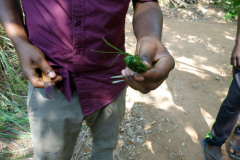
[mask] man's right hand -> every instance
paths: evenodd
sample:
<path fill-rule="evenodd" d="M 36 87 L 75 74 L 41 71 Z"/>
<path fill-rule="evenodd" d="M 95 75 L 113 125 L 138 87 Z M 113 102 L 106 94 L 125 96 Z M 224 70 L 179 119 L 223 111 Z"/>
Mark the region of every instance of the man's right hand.
<path fill-rule="evenodd" d="M 233 65 L 235 67 L 240 68 L 240 46 L 239 42 L 236 42 L 236 43 L 232 52 L 231 58 L 230 61 L 231 65 Z"/>
<path fill-rule="evenodd" d="M 24 44 L 19 45 L 16 48 L 16 49 L 18 53 L 19 59 L 23 72 L 24 76 L 31 82 L 34 87 L 39 88 L 43 88 L 44 86 L 44 84 L 41 78 L 41 75 L 38 75 L 38 72 L 37 74 L 36 69 L 39 69 L 52 80 L 52 85 L 55 86 L 55 84 L 63 79 L 62 76 L 56 74 L 46 60 L 45 57 L 44 53 L 37 47 L 27 42 L 22 43 Z"/>

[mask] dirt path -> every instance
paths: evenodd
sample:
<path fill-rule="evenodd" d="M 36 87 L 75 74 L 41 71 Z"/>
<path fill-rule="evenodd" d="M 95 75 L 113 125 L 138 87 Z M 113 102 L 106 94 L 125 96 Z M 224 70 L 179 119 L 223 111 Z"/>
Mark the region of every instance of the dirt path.
<path fill-rule="evenodd" d="M 162 86 L 146 95 L 141 94 L 128 87 L 127 96 L 127 109 L 126 116 L 123 123 L 131 123 L 131 117 L 139 118 L 139 122 L 144 119 L 144 122 L 138 123 L 145 132 L 141 134 L 135 132 L 135 140 L 123 141 L 124 138 L 120 136 L 119 142 L 125 148 L 126 152 L 123 151 L 119 152 L 126 155 L 125 159 L 152 160 L 165 160 L 169 159 L 200 160 L 204 159 L 201 141 L 209 130 L 214 122 L 220 106 L 227 93 L 231 78 L 231 67 L 229 63 L 230 56 L 234 43 L 236 31 L 236 23 L 186 22 L 173 18 L 164 20 L 163 42 L 176 61 L 176 66 Z M 126 29 L 126 47 L 128 52 L 134 53 L 135 45 L 135 40 L 132 31 L 131 23 L 127 20 Z M 229 145 L 229 139 L 222 149 L 225 160 L 231 159 L 227 154 L 227 150 Z M 135 128 L 131 126 L 133 133 Z M 129 21 L 132 17 L 128 15 Z M 121 154 L 120 159 L 124 157 Z"/>

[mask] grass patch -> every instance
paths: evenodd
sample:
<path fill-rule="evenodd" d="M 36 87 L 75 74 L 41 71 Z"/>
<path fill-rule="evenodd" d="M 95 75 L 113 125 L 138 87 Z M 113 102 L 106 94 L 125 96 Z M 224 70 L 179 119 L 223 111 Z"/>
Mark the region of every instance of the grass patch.
<path fill-rule="evenodd" d="M 29 141 L 31 137 L 30 133 L 29 120 L 27 114 L 26 100 L 27 96 L 27 81 L 24 77 L 19 63 L 18 57 L 14 48 L 10 40 L 7 36 L 2 26 L 0 26 L 0 141 L 3 145 L 2 146 L 0 155 L 0 159 L 23 159 L 33 155 L 26 152 L 29 148 L 25 147 L 22 143 L 26 141 Z"/>

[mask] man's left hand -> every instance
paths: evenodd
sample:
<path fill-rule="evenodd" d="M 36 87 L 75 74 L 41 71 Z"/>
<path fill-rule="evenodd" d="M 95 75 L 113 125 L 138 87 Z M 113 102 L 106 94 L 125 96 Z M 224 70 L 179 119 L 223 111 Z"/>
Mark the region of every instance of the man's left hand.
<path fill-rule="evenodd" d="M 143 59 L 143 63 L 149 68 L 149 70 L 143 73 L 138 73 L 136 74 L 128 68 L 126 68 L 121 72 L 123 76 L 125 81 L 128 85 L 134 89 L 139 91 L 145 94 L 159 87 L 168 76 L 170 71 L 174 68 L 175 64 L 173 57 L 171 56 L 165 47 L 158 38 L 151 36 L 145 36 L 138 40 L 136 51 L 139 56 Z"/>

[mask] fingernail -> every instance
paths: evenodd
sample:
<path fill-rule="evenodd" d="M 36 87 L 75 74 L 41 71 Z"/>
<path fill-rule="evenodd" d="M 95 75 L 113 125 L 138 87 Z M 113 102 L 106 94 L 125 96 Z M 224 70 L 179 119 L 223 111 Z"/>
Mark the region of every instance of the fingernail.
<path fill-rule="evenodd" d="M 132 70 L 128 68 L 128 71 L 130 75 L 133 75 L 134 73 Z"/>
<path fill-rule="evenodd" d="M 54 78 L 56 75 L 54 71 L 52 71 L 48 73 L 48 75 L 50 78 Z"/>
<path fill-rule="evenodd" d="M 140 77 L 140 74 L 136 73 L 135 75 L 136 77 Z"/>
<path fill-rule="evenodd" d="M 150 66 L 149 62 L 145 61 L 142 62 L 148 67 L 146 68 L 151 68 L 151 64 Z"/>
<path fill-rule="evenodd" d="M 123 78 L 124 76 L 125 78 L 126 74 L 125 70 L 123 70 L 121 71 Z"/>

